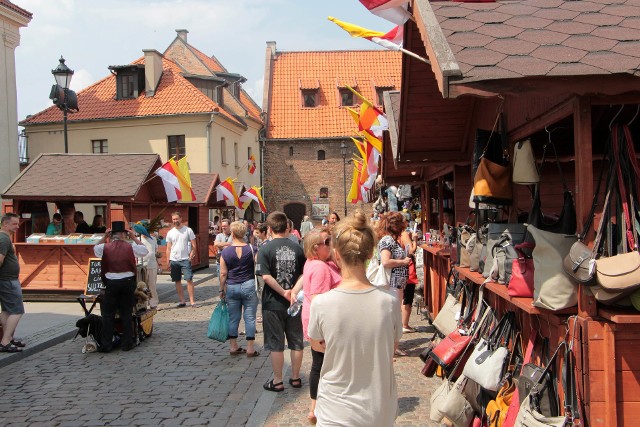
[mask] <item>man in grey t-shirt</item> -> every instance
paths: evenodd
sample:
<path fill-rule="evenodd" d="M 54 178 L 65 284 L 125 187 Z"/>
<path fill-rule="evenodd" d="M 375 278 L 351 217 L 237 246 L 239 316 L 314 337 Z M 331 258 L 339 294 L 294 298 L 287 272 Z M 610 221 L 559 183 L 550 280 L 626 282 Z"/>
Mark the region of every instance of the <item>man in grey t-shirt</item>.
<path fill-rule="evenodd" d="M 19 215 L 12 213 L 6 213 L 0 219 L 0 305 L 2 310 L 0 314 L 0 319 L 3 329 L 3 334 L 0 343 L 0 352 L 7 352 L 12 353 L 22 351 L 22 347 L 25 347 L 25 343 L 14 338 L 13 335 L 21 318 L 24 313 L 24 307 L 21 288 L 19 280 L 19 273 L 20 269 L 18 260 L 15 253 L 15 249 L 11 240 L 11 235 L 15 233 L 19 226 Z"/>

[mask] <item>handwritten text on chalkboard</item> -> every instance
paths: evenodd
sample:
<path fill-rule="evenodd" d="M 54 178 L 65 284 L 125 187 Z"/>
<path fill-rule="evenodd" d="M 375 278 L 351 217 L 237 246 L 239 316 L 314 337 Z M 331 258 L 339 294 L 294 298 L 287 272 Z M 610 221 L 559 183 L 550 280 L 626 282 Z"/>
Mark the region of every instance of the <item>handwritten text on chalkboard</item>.
<path fill-rule="evenodd" d="M 100 291 L 105 288 L 105 287 L 102 281 L 101 272 L 101 258 L 90 258 L 89 260 L 88 267 L 87 284 L 85 292 L 86 295 L 99 295 Z"/>

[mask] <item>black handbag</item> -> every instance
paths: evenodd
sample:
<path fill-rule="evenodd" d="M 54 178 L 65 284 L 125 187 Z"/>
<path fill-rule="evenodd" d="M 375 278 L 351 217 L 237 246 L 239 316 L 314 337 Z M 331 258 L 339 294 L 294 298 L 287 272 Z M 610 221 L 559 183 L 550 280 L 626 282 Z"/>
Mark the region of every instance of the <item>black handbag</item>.
<path fill-rule="evenodd" d="M 541 230 L 562 234 L 571 235 L 576 233 L 577 227 L 576 211 L 572 194 L 569 190 L 563 175 L 562 170 L 556 150 L 555 146 L 550 140 L 544 147 L 542 160 L 539 171 L 542 180 L 542 171 L 546 154 L 546 151 L 549 146 L 553 149 L 556 163 L 564 190 L 564 201 L 562 210 L 557 220 L 553 221 L 549 221 L 545 220 L 542 209 L 540 197 L 540 184 L 536 184 L 533 199 L 533 204 L 528 219 L 527 223 L 532 225 Z"/>
<path fill-rule="evenodd" d="M 558 352 L 562 345 L 558 347 L 550 359 L 548 357 L 548 347 L 549 343 L 548 338 L 543 338 L 543 353 L 545 353 L 546 359 L 545 366 L 539 366 L 533 363 L 528 363 L 522 367 L 522 370 L 518 380 L 518 390 L 520 402 L 524 400 L 537 385 L 537 391 L 535 397 L 532 402 L 536 411 L 546 416 L 551 417 L 558 416 L 560 412 L 554 363 Z"/>

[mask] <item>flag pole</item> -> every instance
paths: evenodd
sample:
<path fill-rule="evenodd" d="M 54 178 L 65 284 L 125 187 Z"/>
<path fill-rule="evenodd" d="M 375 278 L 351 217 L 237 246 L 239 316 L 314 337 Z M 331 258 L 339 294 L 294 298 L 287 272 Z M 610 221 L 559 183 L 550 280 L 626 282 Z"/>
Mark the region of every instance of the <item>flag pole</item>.
<path fill-rule="evenodd" d="M 401 47 L 400 46 L 399 51 L 408 55 L 425 63 L 430 65 L 431 63 L 429 60 L 414 53 Z"/>

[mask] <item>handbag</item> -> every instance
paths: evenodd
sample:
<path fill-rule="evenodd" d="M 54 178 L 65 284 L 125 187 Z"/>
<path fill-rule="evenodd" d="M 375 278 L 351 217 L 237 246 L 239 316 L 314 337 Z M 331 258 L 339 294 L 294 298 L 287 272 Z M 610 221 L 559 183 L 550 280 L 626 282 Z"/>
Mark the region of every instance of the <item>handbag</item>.
<path fill-rule="evenodd" d="M 535 246 L 530 243 L 526 242 L 514 247 L 518 254 L 518 258 L 513 261 L 511 275 L 507 288 L 508 290 L 508 294 L 512 297 L 523 297 L 532 298 L 534 294 L 534 261 L 532 257 L 528 257 L 521 249 L 526 247 L 531 248 Z"/>
<path fill-rule="evenodd" d="M 470 271 L 475 272 L 479 271 L 480 257 L 482 249 L 482 243 L 478 241 L 478 237 L 477 233 L 472 233 L 467 243 L 467 250 L 469 253 L 469 267 Z"/>
<path fill-rule="evenodd" d="M 425 362 L 425 363 L 420 373 L 426 377 L 430 378 L 434 376 L 438 366 L 436 362 L 432 359 L 428 358 Z"/>
<path fill-rule="evenodd" d="M 455 427 L 468 427 L 472 421 L 474 416 L 474 411 L 471 405 L 466 399 L 463 393 L 463 390 L 468 379 L 462 375 L 456 381 L 445 397 L 439 404 L 439 410 L 446 419 Z"/>
<path fill-rule="evenodd" d="M 573 197 L 567 186 L 562 170 L 555 146 L 551 140 L 549 132 L 549 141 L 545 144 L 539 173 L 542 174 L 542 169 L 545 163 L 546 152 L 548 147 L 552 147 L 555 157 L 555 161 L 563 188 L 563 199 L 564 201 L 562 210 L 557 220 L 551 222 L 545 221 L 541 205 L 540 194 L 540 184 L 536 185 L 534 193 L 533 202 L 528 218 L 527 223 L 536 227 L 541 230 L 557 233 L 566 234 L 575 234 L 577 227 L 576 212 Z"/>
<path fill-rule="evenodd" d="M 559 347 L 550 359 L 548 353 L 548 338 L 543 339 L 543 352 L 546 356 L 544 366 L 540 366 L 533 363 L 528 363 L 523 366 L 518 385 L 519 398 L 522 403 L 535 387 L 536 395 L 535 399 L 532 403 L 537 411 L 547 416 L 557 416 L 559 413 L 559 407 L 554 364 Z"/>
<path fill-rule="evenodd" d="M 446 297 L 445 303 L 432 323 L 433 326 L 441 333 L 446 336 L 452 333 L 457 327 L 460 313 L 462 307 L 462 303 L 459 298 L 450 294 Z"/>
<path fill-rule="evenodd" d="M 445 415 L 440 411 L 440 406 L 453 386 L 451 382 L 445 379 L 432 394 L 430 398 L 430 420 L 440 423 Z"/>
<path fill-rule="evenodd" d="M 474 158 L 474 165 L 475 171 L 474 175 L 473 198 L 474 203 L 484 203 L 500 205 L 510 205 L 512 201 L 512 193 L 511 164 L 507 157 L 508 150 L 507 143 L 506 126 L 503 113 L 501 113 L 497 116 L 492 130 L 488 137 L 476 168 L 476 163 Z M 498 125 L 500 122 L 500 135 L 496 134 L 494 139 L 494 133 Z M 478 145 L 476 140 L 476 149 L 479 149 Z M 477 137 L 482 136 L 477 133 Z M 498 140 L 500 144 L 496 143 Z"/>
<path fill-rule="evenodd" d="M 495 399 L 489 402 L 486 408 L 486 413 L 488 420 L 488 427 L 502 427 L 506 418 L 508 410 L 513 399 L 517 389 L 513 381 L 507 381 L 501 386 Z"/>
<path fill-rule="evenodd" d="M 489 223 L 487 228 L 486 249 L 486 255 L 482 271 L 483 277 L 487 278 L 490 277 L 490 272 L 493 267 L 494 261 L 494 246 L 506 239 L 513 245 L 522 243 L 524 240 L 526 232 L 526 228 L 524 224 L 511 224 Z"/>
<path fill-rule="evenodd" d="M 390 286 L 391 269 L 386 268 L 382 266 L 380 261 L 379 254 L 376 249 L 373 256 L 370 261 L 366 271 L 367 279 L 375 286 L 385 288 L 389 288 Z"/>
<path fill-rule="evenodd" d="M 562 265 L 564 257 L 568 254 L 573 243 L 577 240 L 576 236 L 563 235 L 540 230 L 530 224 L 527 229 L 535 241 L 535 247 L 533 251 L 534 269 L 534 288 L 533 305 L 539 307 L 551 310 L 558 310 L 575 306 L 578 300 L 576 285 L 564 271 Z"/>
<path fill-rule="evenodd" d="M 470 251 L 467 246 L 472 235 L 474 231 L 471 227 L 467 225 L 463 225 L 458 228 L 457 239 L 457 245 L 459 257 L 458 266 L 466 268 L 470 267 L 470 258 L 471 256 Z"/>
<path fill-rule="evenodd" d="M 520 369 L 514 369 L 514 377 L 518 377 L 517 384 L 515 378 L 514 379 L 515 389 L 508 409 L 503 422 L 502 427 L 513 427 L 518 414 L 521 402 L 519 392 L 519 377 L 521 376 L 522 366 L 520 366 Z M 522 364 L 523 366 L 529 363 L 531 359 L 537 335 L 536 330 L 532 329 L 529 335 L 529 339 L 526 352 Z"/>
<path fill-rule="evenodd" d="M 515 143 L 513 154 L 513 183 L 526 185 L 537 184 L 540 180 L 530 140 L 529 139 Z"/>
<path fill-rule="evenodd" d="M 606 291 L 613 292 L 623 292 L 626 296 L 640 287 L 640 253 L 635 250 L 630 252 L 609 257 L 603 257 L 596 260 L 596 276 L 598 284 Z"/>
<path fill-rule="evenodd" d="M 512 332 L 512 326 L 515 316 L 514 311 L 505 313 L 486 339 L 482 338 L 476 345 L 468 361 L 464 366 L 463 375 L 474 381 L 486 390 L 493 391 L 498 391 L 502 382 L 503 376 L 509 360 L 509 353 L 508 344 L 510 340 Z"/>
<path fill-rule="evenodd" d="M 228 338 L 229 324 L 229 315 L 226 301 L 223 297 L 215 308 L 210 319 L 207 334 L 208 338 L 221 342 L 225 342 Z"/>

